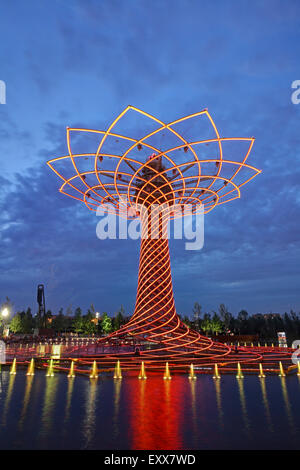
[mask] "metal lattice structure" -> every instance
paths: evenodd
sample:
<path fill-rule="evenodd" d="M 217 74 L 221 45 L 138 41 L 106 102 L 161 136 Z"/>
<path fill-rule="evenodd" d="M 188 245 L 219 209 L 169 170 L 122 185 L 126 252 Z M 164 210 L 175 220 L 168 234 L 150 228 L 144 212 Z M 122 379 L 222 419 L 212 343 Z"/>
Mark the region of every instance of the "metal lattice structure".
<path fill-rule="evenodd" d="M 254 138 L 222 138 L 212 118 L 206 109 L 166 124 L 142 110 L 128 106 L 105 131 L 89 129 L 67 128 L 68 155 L 51 159 L 47 164 L 63 181 L 60 192 L 84 203 L 90 210 L 95 211 L 100 207 L 129 219 L 140 218 L 142 234 L 137 294 L 135 310 L 129 322 L 104 340 L 106 344 L 114 344 L 129 337 L 141 346 L 141 355 L 152 360 L 168 355 L 175 361 L 180 361 L 186 357 L 193 357 L 200 361 L 238 360 L 227 356 L 233 353 L 230 347 L 213 341 L 188 328 L 177 315 L 174 302 L 168 242 L 166 235 L 168 220 L 183 216 L 183 207 L 189 205 L 192 213 L 202 210 L 206 214 L 217 206 L 240 197 L 241 187 L 261 172 L 246 162 L 254 142 Z M 150 129 L 142 135 L 130 135 L 130 125 L 125 126 L 126 134 L 119 131 L 120 125 L 130 113 L 148 122 Z M 246 353 L 245 361 L 258 360 L 256 355 Z M 204 126 L 208 129 L 201 140 L 198 136 Z M 149 223 L 149 215 L 152 210 L 158 214 Z M 141 133 L 139 123 L 135 122 L 134 129 Z M 232 159 L 231 155 L 235 152 L 237 146 L 238 158 Z M 77 144 L 78 150 L 73 150 Z"/>

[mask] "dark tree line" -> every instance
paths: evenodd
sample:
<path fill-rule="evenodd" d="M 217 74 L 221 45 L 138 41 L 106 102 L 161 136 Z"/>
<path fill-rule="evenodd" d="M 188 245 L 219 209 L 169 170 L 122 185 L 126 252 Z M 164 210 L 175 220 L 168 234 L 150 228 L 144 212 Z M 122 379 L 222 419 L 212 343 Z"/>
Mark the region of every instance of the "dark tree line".
<path fill-rule="evenodd" d="M 122 305 L 118 312 L 112 317 L 105 312 L 101 314 L 97 315 L 92 304 L 85 314 L 83 314 L 81 308 L 77 307 L 73 313 L 69 307 L 64 315 L 62 307 L 59 311 L 57 315 L 53 315 L 51 310 L 46 311 L 45 317 L 40 317 L 39 314 L 33 315 L 29 307 L 26 311 L 17 312 L 10 321 L 10 331 L 16 334 L 32 334 L 37 328 L 41 331 L 46 329 L 51 330 L 55 333 L 63 333 L 72 332 L 81 335 L 106 334 L 118 329 L 130 319 L 126 316 Z"/>
<path fill-rule="evenodd" d="M 230 312 L 224 304 L 220 305 L 217 311 L 213 311 L 208 313 L 203 313 L 200 303 L 196 302 L 193 309 L 192 316 L 181 315 L 182 320 L 190 327 L 206 335 L 234 334 L 237 335 L 259 335 L 261 340 L 272 341 L 276 341 L 278 332 L 285 331 L 289 342 L 295 339 L 300 339 L 300 316 L 292 310 L 284 315 L 270 314 L 259 314 L 249 315 L 246 310 L 242 310 L 235 316 Z M 16 334 L 32 334 L 35 329 L 49 329 L 56 333 L 74 332 L 80 335 L 103 334 L 107 334 L 118 329 L 123 325 L 128 322 L 130 316 L 126 315 L 123 306 L 112 316 L 104 312 L 97 317 L 95 309 L 92 304 L 84 315 L 80 307 L 77 307 L 74 312 L 69 306 L 64 315 L 62 307 L 56 315 L 52 314 L 51 310 L 47 311 L 45 317 L 41 318 L 38 314 L 33 315 L 30 308 L 25 311 L 17 312 L 10 321 L 10 331 Z"/>
<path fill-rule="evenodd" d="M 209 313 L 202 313 L 202 307 L 197 301 L 194 306 L 192 318 L 186 316 L 182 316 L 182 320 L 189 326 L 204 334 L 216 335 L 220 334 L 251 335 L 259 335 L 261 340 L 277 340 L 277 333 L 281 331 L 285 331 L 289 342 L 300 338 L 300 316 L 293 310 L 283 315 L 273 314 L 257 314 L 249 315 L 246 310 L 242 310 L 235 316 L 229 312 L 225 305 L 221 304 L 217 312 L 213 311 Z"/>

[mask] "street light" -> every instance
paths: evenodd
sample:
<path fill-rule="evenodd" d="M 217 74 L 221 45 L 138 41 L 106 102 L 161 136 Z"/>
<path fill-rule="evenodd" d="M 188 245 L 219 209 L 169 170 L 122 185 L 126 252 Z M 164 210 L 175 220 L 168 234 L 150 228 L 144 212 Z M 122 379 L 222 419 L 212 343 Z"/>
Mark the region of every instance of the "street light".
<path fill-rule="evenodd" d="M 5 309 L 4 307 L 2 311 L 1 314 L 2 312 L 2 317 L 5 318 L 7 318 L 9 315 L 9 310 L 6 306 Z"/>
<path fill-rule="evenodd" d="M 1 315 L 3 319 L 3 335 L 7 337 L 9 334 L 9 328 L 7 327 L 8 319 L 10 312 L 8 307 L 4 307 L 1 312 Z"/>

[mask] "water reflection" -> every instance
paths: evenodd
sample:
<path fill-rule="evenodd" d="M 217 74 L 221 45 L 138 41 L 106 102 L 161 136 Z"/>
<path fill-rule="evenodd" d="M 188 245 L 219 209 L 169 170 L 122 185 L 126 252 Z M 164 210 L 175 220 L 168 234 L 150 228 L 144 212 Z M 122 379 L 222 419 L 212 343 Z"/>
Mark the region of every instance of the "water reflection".
<path fill-rule="evenodd" d="M 146 380 L 139 380 L 135 377 L 125 377 L 121 380 L 90 380 L 85 377 L 70 379 L 61 374 L 46 378 L 43 372 L 37 370 L 34 378 L 19 371 L 16 376 L 3 373 L 3 385 L 0 397 L 0 448 L 29 448 L 117 449 L 208 449 L 231 448 L 235 449 L 250 448 L 299 448 L 300 436 L 300 407 L 299 378 L 289 376 L 285 378 L 269 377 L 262 379 L 252 376 L 237 381 L 234 377 L 226 376 L 214 381 L 211 376 L 201 376 L 195 381 L 189 381 L 186 376 L 173 376 L 170 381 L 152 375 Z"/>
<path fill-rule="evenodd" d="M 69 379 L 68 377 L 68 385 L 67 392 L 66 403 L 64 419 L 64 428 L 66 431 L 66 425 L 69 420 L 70 414 L 71 403 L 73 390 L 75 378 L 74 377 L 70 377 Z"/>
<path fill-rule="evenodd" d="M 128 381 L 126 389 L 126 400 L 128 404 L 130 425 L 130 448 L 139 449 L 172 449 L 181 448 L 182 440 L 180 439 L 182 410 L 184 399 L 183 386 L 186 391 L 186 384 L 181 379 L 176 377 L 171 380 L 164 380 L 160 377 L 151 377 L 151 379 L 143 380 L 138 381 L 134 379 Z"/>
<path fill-rule="evenodd" d="M 53 425 L 53 415 L 55 408 L 56 397 L 57 389 L 59 381 L 59 377 L 57 375 L 53 377 L 45 377 L 45 392 L 42 412 L 41 423 L 41 432 L 40 430 L 42 440 L 45 446 L 47 446 L 46 442 L 46 438 L 49 436 L 51 429 Z"/>
<path fill-rule="evenodd" d="M 295 434 L 295 427 L 289 399 L 289 397 L 286 384 L 286 378 L 284 377 L 280 377 L 282 392 L 284 402 L 287 416 L 288 420 L 289 426 L 292 432 L 292 434 Z"/>
<path fill-rule="evenodd" d="M 224 429 L 223 413 L 221 395 L 221 380 L 219 379 L 215 379 L 214 381 L 216 392 L 216 398 L 218 413 L 219 423 L 222 429 L 223 427 Z"/>
<path fill-rule="evenodd" d="M 139 395 L 138 404 L 138 411 L 139 429 L 140 435 L 138 443 L 139 449 L 143 449 L 146 444 L 149 437 L 147 432 L 148 420 L 149 415 L 146 414 L 147 405 L 145 401 L 145 389 L 147 385 L 146 381 L 144 380 L 140 380 L 138 386 L 138 397 Z"/>
<path fill-rule="evenodd" d="M 271 416 L 269 404 L 267 395 L 266 388 L 265 378 L 259 378 L 261 390 L 263 401 L 263 406 L 264 404 L 266 419 L 267 417 L 268 429 L 271 431 L 269 432 L 274 432 Z"/>
<path fill-rule="evenodd" d="M 118 438 L 120 434 L 119 426 L 120 420 L 119 412 L 120 414 L 120 403 L 121 383 L 122 382 L 120 379 L 116 379 L 115 381 L 114 379 L 114 405 L 113 424 L 113 428 L 114 438 Z"/>
<path fill-rule="evenodd" d="M 86 390 L 85 413 L 83 425 L 83 449 L 89 448 L 93 440 L 95 434 L 96 424 L 96 402 L 98 386 L 99 386 L 97 380 L 91 379 L 88 383 L 87 381 Z"/>
<path fill-rule="evenodd" d="M 167 433 L 167 435 L 170 435 L 170 430 L 172 434 L 172 429 L 170 429 L 173 423 L 172 424 L 171 416 L 172 418 L 171 411 L 171 406 L 170 402 L 171 400 L 170 393 L 171 381 L 166 379 L 163 383 L 164 387 L 164 404 L 166 415 L 166 416 L 165 420 L 163 424 L 165 425 L 165 430 Z"/>
<path fill-rule="evenodd" d="M 246 402 L 245 394 L 244 389 L 244 380 L 242 379 L 237 379 L 238 387 L 239 388 L 240 402 L 242 411 L 242 415 L 244 423 L 244 426 L 246 430 L 247 435 L 250 436 L 250 422 L 248 416 Z"/>
<path fill-rule="evenodd" d="M 23 406 L 21 412 L 19 423 L 19 430 L 21 431 L 23 427 L 24 422 L 27 412 L 28 406 L 30 399 L 30 394 L 34 377 L 32 376 L 26 376 L 26 384 L 24 398 L 23 402 Z"/>
<path fill-rule="evenodd" d="M 13 375 L 9 375 L 9 383 L 6 398 L 4 406 L 3 416 L 2 423 L 2 424 L 5 428 L 6 424 L 7 416 L 9 410 L 12 394 L 16 375 L 12 374 Z"/>

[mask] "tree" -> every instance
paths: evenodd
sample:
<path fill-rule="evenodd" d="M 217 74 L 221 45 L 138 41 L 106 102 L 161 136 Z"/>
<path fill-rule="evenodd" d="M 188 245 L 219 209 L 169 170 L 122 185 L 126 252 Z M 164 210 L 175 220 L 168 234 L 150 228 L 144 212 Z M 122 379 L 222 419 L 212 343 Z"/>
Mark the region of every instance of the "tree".
<path fill-rule="evenodd" d="M 298 322 L 299 320 L 299 318 L 296 312 L 291 309 L 290 311 L 290 315 L 291 319 L 295 322 Z"/>
<path fill-rule="evenodd" d="M 240 334 L 244 334 L 247 333 L 249 327 L 248 326 L 248 312 L 245 310 L 241 310 L 238 314 L 237 318 L 238 328 Z"/>
<path fill-rule="evenodd" d="M 96 313 L 95 306 L 94 308 L 93 302 L 90 306 L 89 310 L 94 317 L 95 317 Z"/>
<path fill-rule="evenodd" d="M 232 317 L 232 314 L 230 313 L 229 312 L 227 308 L 224 304 L 220 304 L 219 309 L 219 311 L 220 317 L 224 325 L 226 332 L 229 328 Z"/>
<path fill-rule="evenodd" d="M 74 313 L 75 317 L 80 317 L 82 315 L 82 311 L 80 307 L 78 307 L 76 308 Z"/>
<path fill-rule="evenodd" d="M 112 330 L 112 321 L 111 319 L 106 312 L 104 312 L 101 319 L 101 326 L 104 333 L 107 334 L 111 332 Z"/>
<path fill-rule="evenodd" d="M 217 335 L 217 334 L 221 332 L 223 328 L 223 325 L 219 317 L 215 311 L 214 314 L 212 318 L 210 324 L 211 322 L 211 329 L 212 333 Z"/>
<path fill-rule="evenodd" d="M 201 329 L 207 334 L 210 330 L 211 332 L 211 319 L 209 314 L 205 312 L 204 317 L 201 323 Z"/>
<path fill-rule="evenodd" d="M 242 322 L 247 320 L 248 318 L 248 312 L 245 310 L 241 310 L 238 314 L 238 320 Z"/>
<path fill-rule="evenodd" d="M 64 309 L 60 309 L 59 313 L 52 323 L 53 327 L 54 330 L 60 332 L 64 330 L 66 330 L 67 324 L 66 319 L 62 312 L 63 310 Z"/>
<path fill-rule="evenodd" d="M 14 333 L 18 334 L 23 332 L 23 325 L 22 318 L 20 313 L 17 313 L 12 319 L 10 323 L 10 330 Z"/>
<path fill-rule="evenodd" d="M 42 328 L 44 326 L 43 323 L 43 318 L 41 316 L 40 312 L 38 311 L 35 316 L 34 320 L 34 324 L 36 328 Z"/>
<path fill-rule="evenodd" d="M 88 335 L 90 335 L 97 332 L 97 327 L 94 321 L 95 317 L 95 315 L 94 315 L 89 311 L 82 319 L 82 330 L 83 334 Z"/>
<path fill-rule="evenodd" d="M 115 318 L 114 317 L 112 323 L 113 329 L 114 331 L 118 330 L 120 327 L 124 322 L 124 317 L 125 311 L 122 305 L 121 304 L 120 310 L 116 313 Z"/>
<path fill-rule="evenodd" d="M 34 326 L 34 322 L 30 306 L 26 311 L 24 315 L 23 316 L 24 311 L 23 313 L 22 311 L 23 330 L 23 333 L 32 333 L 33 328 Z"/>
<path fill-rule="evenodd" d="M 78 313 L 77 316 L 75 311 L 75 317 L 73 321 L 73 325 L 72 325 L 75 332 L 79 334 L 82 333 L 84 325 L 84 320 L 82 316 L 81 315 L 81 310 L 79 315 Z M 78 310 L 77 308 L 76 310 Z"/>
<path fill-rule="evenodd" d="M 199 331 L 200 328 L 200 324 L 201 310 L 202 309 L 201 305 L 197 302 L 195 302 L 193 310 L 193 315 L 196 327 Z"/>
<path fill-rule="evenodd" d="M 72 305 L 69 305 L 67 308 L 66 312 L 66 316 L 69 317 L 73 316 L 72 315 Z"/>

